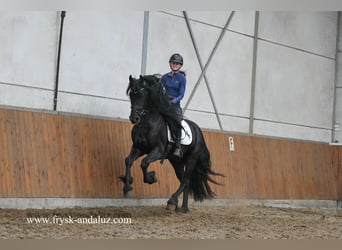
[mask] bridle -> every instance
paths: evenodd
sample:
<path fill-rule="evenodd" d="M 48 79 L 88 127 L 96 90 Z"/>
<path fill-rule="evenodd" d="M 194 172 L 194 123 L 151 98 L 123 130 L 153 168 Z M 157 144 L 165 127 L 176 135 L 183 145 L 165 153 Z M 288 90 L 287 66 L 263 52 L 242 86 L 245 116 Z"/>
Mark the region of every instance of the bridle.
<path fill-rule="evenodd" d="M 131 110 L 135 113 L 138 114 L 139 118 L 141 116 L 144 116 L 149 112 L 143 108 L 145 107 L 134 105 L 136 106 L 131 106 Z"/>
<path fill-rule="evenodd" d="M 131 113 L 135 113 L 138 117 L 138 123 L 140 122 L 140 118 L 148 114 L 149 110 L 145 109 L 144 106 L 138 105 L 132 105 L 131 108 Z M 141 87 L 140 89 L 134 88 L 132 90 L 134 95 L 140 94 L 144 91 L 145 87 Z"/>

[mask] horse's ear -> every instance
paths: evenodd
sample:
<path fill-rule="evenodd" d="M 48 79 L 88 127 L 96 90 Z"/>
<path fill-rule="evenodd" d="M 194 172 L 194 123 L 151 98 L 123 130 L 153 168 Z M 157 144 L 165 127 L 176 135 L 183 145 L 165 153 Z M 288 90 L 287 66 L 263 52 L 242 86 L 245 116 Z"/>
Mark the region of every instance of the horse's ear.
<path fill-rule="evenodd" d="M 146 86 L 146 83 L 144 79 L 144 76 L 140 75 L 140 79 L 143 83 L 143 86 Z"/>
<path fill-rule="evenodd" d="M 129 81 L 131 81 L 133 79 L 132 75 L 129 75 Z"/>

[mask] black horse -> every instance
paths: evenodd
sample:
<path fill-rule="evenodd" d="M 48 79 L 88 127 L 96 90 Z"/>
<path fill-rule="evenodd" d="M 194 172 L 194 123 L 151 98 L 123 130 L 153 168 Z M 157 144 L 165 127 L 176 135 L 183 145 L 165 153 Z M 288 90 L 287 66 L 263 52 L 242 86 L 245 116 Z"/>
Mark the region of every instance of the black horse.
<path fill-rule="evenodd" d="M 211 198 L 215 195 L 209 186 L 209 182 L 219 184 L 209 176 L 223 176 L 222 174 L 216 173 L 211 169 L 210 155 L 200 128 L 193 122 L 186 119 L 192 132 L 193 139 L 190 145 L 182 145 L 183 157 L 179 158 L 173 155 L 173 145 L 168 141 L 167 132 L 167 124 L 170 128 L 171 132 L 183 128 L 178 120 L 174 111 L 174 106 L 170 103 L 159 82 L 160 79 L 156 75 L 141 76 L 137 79 L 130 76 L 127 90 L 131 103 L 130 121 L 135 124 L 131 133 L 133 144 L 130 153 L 125 160 L 126 168 L 126 175 L 119 177 L 124 183 L 123 191 L 125 198 L 129 196 L 132 190 L 131 166 L 136 159 L 143 155 L 148 155 L 141 161 L 141 167 L 143 172 L 144 182 L 151 184 L 158 182 L 154 171 L 147 172 L 149 164 L 155 161 L 160 160 L 168 159 L 174 168 L 177 177 L 180 182 L 180 186 L 167 202 L 167 209 L 177 209 L 175 211 L 188 212 L 188 193 L 192 194 L 195 201 L 202 201 L 206 198 Z M 183 192 L 183 200 L 182 207 L 178 209 L 178 197 Z"/>

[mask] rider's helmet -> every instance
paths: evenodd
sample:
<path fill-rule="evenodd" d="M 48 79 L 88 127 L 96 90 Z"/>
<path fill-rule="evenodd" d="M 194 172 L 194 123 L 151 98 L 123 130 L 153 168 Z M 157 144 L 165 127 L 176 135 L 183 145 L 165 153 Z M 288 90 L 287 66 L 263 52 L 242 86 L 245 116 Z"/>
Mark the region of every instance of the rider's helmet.
<path fill-rule="evenodd" d="M 183 58 L 180 54 L 176 53 L 172 55 L 169 60 L 169 63 L 173 62 L 178 63 L 182 65 L 183 65 Z"/>

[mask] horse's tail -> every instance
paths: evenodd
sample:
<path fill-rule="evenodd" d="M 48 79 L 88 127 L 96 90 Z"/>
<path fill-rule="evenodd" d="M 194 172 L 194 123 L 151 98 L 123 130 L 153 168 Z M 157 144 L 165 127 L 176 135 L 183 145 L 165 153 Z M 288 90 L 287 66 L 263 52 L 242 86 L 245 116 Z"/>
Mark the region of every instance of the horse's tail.
<path fill-rule="evenodd" d="M 209 185 L 209 182 L 219 185 L 221 184 L 212 179 L 211 176 L 220 176 L 224 177 L 224 175 L 219 173 L 214 172 L 211 168 L 210 154 L 205 144 L 202 150 L 198 155 L 198 158 L 190 179 L 190 191 L 193 195 L 194 201 L 202 201 L 205 199 L 209 199 L 214 198 L 215 194 Z"/>

